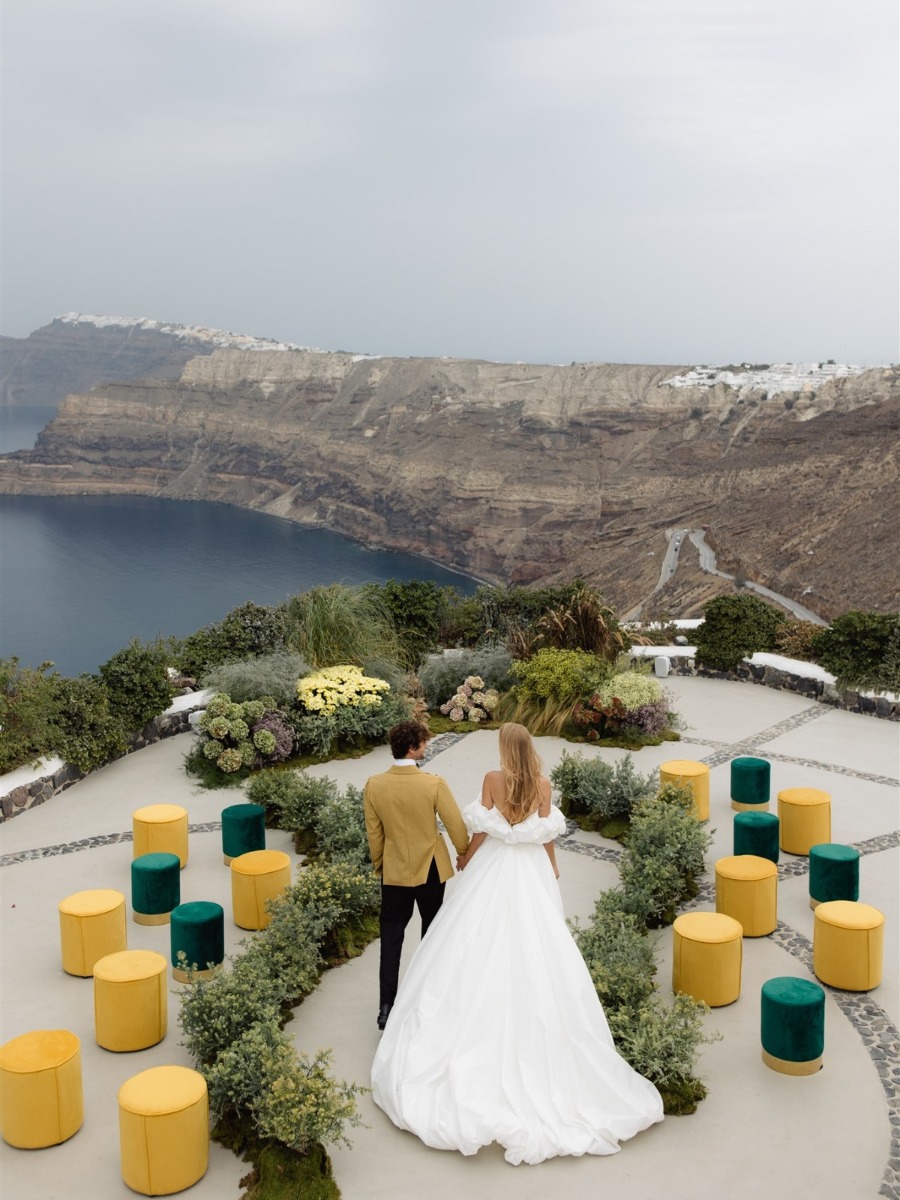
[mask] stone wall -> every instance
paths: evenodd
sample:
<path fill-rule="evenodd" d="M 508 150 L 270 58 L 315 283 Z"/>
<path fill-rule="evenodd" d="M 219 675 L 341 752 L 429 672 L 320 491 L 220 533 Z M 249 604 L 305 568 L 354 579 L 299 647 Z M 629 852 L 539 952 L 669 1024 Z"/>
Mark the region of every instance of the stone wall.
<path fill-rule="evenodd" d="M 84 773 L 69 764 L 65 764 L 55 772 L 17 787 L 0 798 L 0 824 L 48 800 L 84 777 Z M 173 713 L 165 713 L 151 721 L 140 731 L 130 737 L 126 755 L 142 749 L 165 738 L 188 731 L 190 714 L 204 705 L 200 705 L 196 708 Z"/>
<path fill-rule="evenodd" d="M 824 681 L 793 673 L 768 665 L 743 663 L 733 672 L 716 671 L 698 665 L 694 658 L 672 656 L 670 660 L 670 674 L 749 682 L 780 690 L 784 690 L 800 694 L 836 708 L 889 720 L 900 721 L 900 701 L 881 696 L 872 697 L 853 691 L 843 691 Z"/>

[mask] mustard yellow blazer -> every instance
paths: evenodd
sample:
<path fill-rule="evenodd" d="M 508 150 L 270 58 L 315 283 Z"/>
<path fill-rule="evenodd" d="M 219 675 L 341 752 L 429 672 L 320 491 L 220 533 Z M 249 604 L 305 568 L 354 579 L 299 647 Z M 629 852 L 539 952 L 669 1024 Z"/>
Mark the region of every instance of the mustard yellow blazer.
<path fill-rule="evenodd" d="M 370 777 L 364 788 L 365 821 L 373 865 L 386 885 L 418 886 L 426 881 L 432 859 L 436 860 L 441 882 L 448 880 L 454 872 L 445 842 L 437 827 L 436 816 L 440 817 L 458 853 L 465 853 L 469 843 L 469 837 L 457 803 L 444 779 L 415 767 L 394 765 L 387 772 Z"/>

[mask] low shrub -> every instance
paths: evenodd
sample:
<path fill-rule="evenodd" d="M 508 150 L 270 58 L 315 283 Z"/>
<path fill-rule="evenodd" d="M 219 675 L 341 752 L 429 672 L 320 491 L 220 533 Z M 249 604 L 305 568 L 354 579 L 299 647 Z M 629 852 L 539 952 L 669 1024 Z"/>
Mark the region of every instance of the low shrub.
<path fill-rule="evenodd" d="M 36 764 L 42 756 L 53 750 L 57 731 L 53 724 L 54 701 L 57 676 L 51 673 L 53 664 L 45 661 L 36 669 L 21 666 L 17 657 L 0 659 L 0 773 L 8 772 L 19 766 Z"/>
<path fill-rule="evenodd" d="M 787 622 L 787 616 L 752 594 L 720 595 L 704 606 L 704 622 L 697 628 L 695 636 L 698 662 L 714 670 L 734 671 L 742 659 L 756 652 L 769 652 L 775 649 L 779 631 Z"/>
<path fill-rule="evenodd" d="M 172 701 L 173 691 L 168 672 L 170 659 L 169 652 L 161 641 L 145 644 L 135 638 L 99 668 L 99 674 L 106 688 L 111 713 L 119 718 L 127 731 L 133 732 L 140 730 L 151 720 L 166 710 Z"/>
<path fill-rule="evenodd" d="M 405 698 L 392 692 L 387 681 L 364 675 L 358 667 L 343 665 L 323 669 L 298 681 L 298 704 L 288 715 L 299 749 L 326 756 L 336 746 L 342 743 L 356 744 L 383 739 L 390 726 L 407 717 L 408 707 Z"/>
<path fill-rule="evenodd" d="M 432 581 L 419 580 L 399 581 L 392 579 L 380 585 L 374 584 L 366 585 L 369 592 L 376 597 L 391 619 L 398 638 L 403 659 L 407 666 L 414 668 L 424 656 L 436 649 L 439 643 L 441 620 L 446 604 L 444 590 Z"/>
<path fill-rule="evenodd" d="M 513 686 L 515 679 L 511 672 L 512 656 L 504 646 L 495 643 L 472 649 L 455 650 L 427 656 L 422 662 L 418 670 L 418 678 L 425 698 L 429 706 L 435 708 L 446 702 L 454 693 L 460 680 L 471 675 L 478 676 L 484 681 L 485 687 L 501 693 Z"/>
<path fill-rule="evenodd" d="M 221 622 L 205 627 L 173 643 L 173 655 L 182 674 L 199 679 L 214 668 L 225 663 L 273 653 L 285 648 L 285 620 L 281 610 L 247 601 L 228 613 Z"/>
<path fill-rule="evenodd" d="M 887 691 L 900 694 L 900 613 L 877 613 L 852 610 L 835 619 L 827 629 L 819 630 L 813 642 L 813 651 L 820 665 L 836 676 L 840 687 L 857 690 Z"/>
<path fill-rule="evenodd" d="M 697 896 L 699 879 L 705 868 L 704 858 L 712 838 L 695 817 L 691 790 L 672 784 L 664 784 L 654 796 L 639 801 L 633 809 L 625 850 L 620 861 L 620 874 L 629 910 L 645 917 L 649 928 L 669 924 L 676 918 L 678 905 Z"/>
<path fill-rule="evenodd" d="M 269 769 L 261 771 L 250 780 L 247 787 L 247 794 L 249 801 L 265 808 L 269 824 L 290 831 L 312 831 L 316 812 L 321 806 L 335 800 L 339 794 L 337 784 L 328 777 L 318 778 L 310 775 L 304 770 Z"/>
<path fill-rule="evenodd" d="M 196 726 L 201 734 L 194 755 L 213 764 L 226 775 L 248 770 L 261 764 L 282 760 L 291 754 L 293 743 L 291 731 L 284 715 L 274 710 L 274 702 L 271 697 L 237 703 L 227 693 L 216 693 L 210 699 Z"/>
<path fill-rule="evenodd" d="M 822 631 L 822 627 L 811 621 L 801 620 L 789 620 L 779 628 L 776 635 L 775 648 L 776 652 L 787 657 L 803 661 L 815 662 L 815 656 L 813 648 L 816 638 Z"/>
<path fill-rule="evenodd" d="M 107 689 L 100 679 L 89 674 L 74 678 L 56 677 L 54 681 L 50 745 L 66 762 L 86 773 L 125 753 L 128 731 L 122 721 L 111 709 Z"/>
<path fill-rule="evenodd" d="M 299 654 L 284 650 L 273 653 L 225 664 L 214 668 L 201 679 L 202 686 L 215 692 L 227 693 L 238 703 L 270 696 L 277 707 L 285 708 L 295 701 L 297 680 L 311 670 L 305 659 Z"/>
<path fill-rule="evenodd" d="M 531 659 L 513 662 L 511 669 L 518 681 L 514 690 L 516 695 L 541 700 L 551 700 L 572 705 L 581 697 L 595 690 L 610 676 L 610 665 L 595 655 L 580 650 L 557 650 L 548 648 L 539 650 Z"/>
<path fill-rule="evenodd" d="M 601 894 L 596 902 L 591 922 L 586 928 L 575 927 L 576 942 L 583 956 L 608 1019 L 619 1010 L 637 1011 L 653 995 L 656 967 L 652 943 L 646 935 L 646 930 L 634 914 L 624 911 L 620 904 L 621 893 L 611 889 Z"/>
<path fill-rule="evenodd" d="M 608 836 L 616 836 L 622 832 L 630 818 L 635 805 L 656 792 L 654 774 L 642 775 L 636 771 L 630 756 L 611 765 L 598 758 L 585 759 L 580 753 L 571 754 L 564 750 L 558 764 L 550 774 L 552 785 L 561 793 L 561 805 L 565 814 L 580 820 L 582 827 L 596 829 Z M 613 831 L 605 828 L 612 821 L 618 821 L 618 827 Z"/>
<path fill-rule="evenodd" d="M 362 792 L 350 784 L 344 791 L 331 797 L 324 803 L 318 805 L 313 815 L 313 829 L 317 852 L 332 862 L 340 861 L 354 867 L 360 871 L 371 871 L 371 862 L 368 841 L 366 832 Z"/>
<path fill-rule="evenodd" d="M 705 1086 L 695 1074 L 697 1055 L 702 1045 L 719 1040 L 719 1034 L 708 1035 L 702 1022 L 709 1007 L 687 995 L 676 995 L 669 1007 L 657 993 L 635 1009 L 621 1009 L 614 1011 L 608 1023 L 619 1051 L 635 1070 L 656 1085 L 663 1099 L 664 1111 L 669 1115 L 684 1115 L 693 1111 L 708 1092 Z"/>

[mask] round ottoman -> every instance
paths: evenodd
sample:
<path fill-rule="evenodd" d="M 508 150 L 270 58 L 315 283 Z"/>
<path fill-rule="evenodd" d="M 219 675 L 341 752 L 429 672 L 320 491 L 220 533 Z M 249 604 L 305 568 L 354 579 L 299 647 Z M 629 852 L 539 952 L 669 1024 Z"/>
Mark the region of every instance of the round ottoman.
<path fill-rule="evenodd" d="M 125 898 L 120 891 L 108 889 L 80 891 L 59 902 L 60 933 L 63 971 L 73 975 L 87 977 L 92 975 L 95 962 L 106 955 L 127 949 Z"/>
<path fill-rule="evenodd" d="M 777 977 L 764 982 L 761 991 L 761 1038 L 763 1062 L 772 1069 L 785 1074 L 798 1075 L 812 1075 L 821 1068 L 824 1045 L 824 1024 L 825 994 L 823 989 L 813 981 L 794 977 Z"/>
<path fill-rule="evenodd" d="M 166 1036 L 168 1011 L 167 978 L 167 961 L 160 953 L 143 950 L 127 950 L 101 958 L 94 966 L 94 985 L 95 1038 L 100 1046 L 110 1051 L 127 1052 L 144 1049 L 160 1042 Z"/>
<path fill-rule="evenodd" d="M 229 865 L 232 859 L 249 852 L 265 850 L 265 808 L 252 804 L 237 804 L 225 808 L 221 815 L 224 864 Z"/>
<path fill-rule="evenodd" d="M 852 847 L 834 843 L 824 843 L 811 846 L 809 854 L 809 883 L 810 907 L 815 909 L 819 903 L 837 900 L 858 901 L 859 887 L 860 853 Z"/>
<path fill-rule="evenodd" d="M 175 853 L 157 852 L 144 854 L 133 859 L 131 866 L 132 900 L 133 918 L 136 923 L 143 925 L 155 925 L 169 923 L 171 911 L 180 904 L 180 860 Z"/>
<path fill-rule="evenodd" d="M 884 916 L 878 909 L 863 903 L 839 900 L 820 903 L 814 913 L 813 965 L 816 976 L 824 983 L 832 987 L 849 991 L 869 991 L 881 983 L 883 960 Z"/>
<path fill-rule="evenodd" d="M 767 811 L 770 797 L 770 763 L 766 760 L 753 757 L 739 757 L 732 760 L 730 768 L 730 785 L 731 807 L 737 812 L 750 810 L 761 812 Z"/>
<path fill-rule="evenodd" d="M 191 974 L 195 978 L 207 978 L 218 972 L 224 959 L 224 911 L 221 905 L 207 901 L 195 901 L 179 905 L 171 914 L 171 961 L 175 980 L 184 983 L 189 982 Z"/>
<path fill-rule="evenodd" d="M 764 936 L 773 932 L 777 922 L 777 866 L 769 859 L 750 854 L 720 858 L 715 865 L 716 893 L 716 911 L 732 917 L 742 925 L 744 937 Z"/>
<path fill-rule="evenodd" d="M 740 995 L 743 929 L 738 921 L 724 914 L 709 912 L 696 912 L 680 915 L 673 924 L 673 992 L 687 993 L 713 1007 L 727 1005 L 737 1000 Z"/>
<path fill-rule="evenodd" d="M 290 885 L 291 863 L 289 855 L 282 851 L 270 850 L 249 852 L 233 859 L 231 863 L 232 894 L 234 921 L 241 928 L 252 930 L 264 929 L 269 923 L 270 916 L 266 909 L 266 902 L 280 895 Z"/>
<path fill-rule="evenodd" d="M 209 1141 L 208 1095 L 206 1082 L 200 1073 L 182 1066 L 169 1065 L 150 1068 L 126 1080 L 118 1092 L 119 1123 L 122 1178 L 132 1190 L 145 1195 L 166 1195 L 185 1190 L 204 1176 L 208 1165 Z"/>
<path fill-rule="evenodd" d="M 689 760 L 671 760 L 662 764 L 660 768 L 660 783 L 671 783 L 684 787 L 690 787 L 693 797 L 695 813 L 699 821 L 704 822 L 709 819 L 709 767 L 705 764 Z"/>
<path fill-rule="evenodd" d="M 23 1034 L 5 1043 L 0 1049 L 0 1122 L 3 1139 L 10 1145 L 25 1149 L 43 1148 L 61 1143 L 74 1135 L 83 1124 L 83 1102 L 80 1042 L 76 1035 L 66 1030 L 39 1030 Z"/>
<path fill-rule="evenodd" d="M 137 858 L 145 854 L 163 852 L 176 854 L 179 858 L 181 867 L 186 866 L 188 859 L 188 813 L 182 806 L 168 804 L 156 804 L 137 809 L 132 815 L 134 848 L 133 857 Z"/>
<path fill-rule="evenodd" d="M 831 799 L 829 793 L 816 788 L 792 788 L 778 792 L 778 813 L 780 821 L 780 848 L 787 853 L 805 856 L 809 854 L 810 846 L 831 841 Z"/>
<path fill-rule="evenodd" d="M 753 855 L 768 859 L 777 865 L 779 858 L 779 818 L 771 813 L 748 810 L 735 813 L 733 824 L 733 850 L 735 855 Z"/>

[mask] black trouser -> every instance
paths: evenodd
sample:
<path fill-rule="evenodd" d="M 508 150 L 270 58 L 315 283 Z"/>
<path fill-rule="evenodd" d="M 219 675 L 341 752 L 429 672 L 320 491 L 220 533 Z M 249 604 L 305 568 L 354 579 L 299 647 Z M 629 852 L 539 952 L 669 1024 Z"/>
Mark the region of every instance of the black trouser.
<path fill-rule="evenodd" d="M 433 858 L 425 883 L 413 887 L 382 884 L 382 892 L 380 916 L 380 1006 L 392 1005 L 397 994 L 401 953 L 405 929 L 413 913 L 414 905 L 418 906 L 421 919 L 423 937 L 442 904 L 445 885 L 440 880 L 437 864 Z"/>

